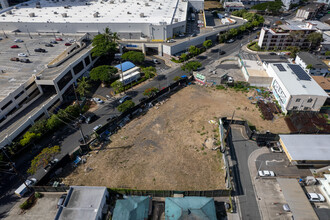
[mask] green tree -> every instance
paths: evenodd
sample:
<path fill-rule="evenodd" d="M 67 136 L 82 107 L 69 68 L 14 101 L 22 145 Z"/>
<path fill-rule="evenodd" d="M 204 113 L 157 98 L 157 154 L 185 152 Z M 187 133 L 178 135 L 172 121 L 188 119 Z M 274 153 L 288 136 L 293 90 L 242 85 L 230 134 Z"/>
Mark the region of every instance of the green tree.
<path fill-rule="evenodd" d="M 47 121 L 46 119 L 43 119 L 36 121 L 31 127 L 28 131 L 31 133 L 34 133 L 38 134 L 38 133 L 42 134 L 46 134 L 48 132 L 47 125 Z"/>
<path fill-rule="evenodd" d="M 322 34 L 323 33 L 314 32 L 310 33 L 307 37 L 307 39 L 310 43 L 311 41 L 311 48 L 313 48 L 313 49 L 317 47 L 317 45 L 318 47 L 320 43 L 323 39 Z"/>
<path fill-rule="evenodd" d="M 118 71 L 118 69 L 114 67 L 107 65 L 102 65 L 94 68 L 90 71 L 90 75 L 91 79 L 95 81 L 99 80 L 103 82 L 104 83 L 109 83 L 113 78 L 114 80 L 115 75 Z"/>
<path fill-rule="evenodd" d="M 80 109 L 79 104 L 74 104 L 76 105 L 71 105 L 65 108 L 65 113 L 67 113 L 67 116 L 65 117 L 70 118 L 70 120 L 74 119 L 74 117 L 78 117 L 80 113 Z"/>
<path fill-rule="evenodd" d="M 123 83 L 118 80 L 117 80 L 110 85 L 115 91 L 115 93 L 118 93 L 122 91 L 124 87 Z"/>
<path fill-rule="evenodd" d="M 229 30 L 229 35 L 232 37 L 234 37 L 238 35 L 238 30 L 235 28 L 233 28 Z"/>
<path fill-rule="evenodd" d="M 35 140 L 40 138 L 41 137 L 41 133 L 32 133 L 28 131 L 24 134 L 23 138 L 20 141 L 20 145 L 25 146 L 31 143 Z"/>
<path fill-rule="evenodd" d="M 52 131 L 59 127 L 59 126 L 63 124 L 63 123 L 56 114 L 53 114 L 47 121 L 46 127 L 50 130 Z"/>
<path fill-rule="evenodd" d="M 195 46 L 191 45 L 193 46 L 190 46 L 188 50 L 189 54 L 191 54 L 193 56 L 198 56 L 196 55 L 200 54 L 200 49 Z"/>
<path fill-rule="evenodd" d="M 153 87 L 146 89 L 143 93 L 144 96 L 146 96 L 150 97 L 154 95 L 159 91 L 158 88 L 154 87 Z"/>
<path fill-rule="evenodd" d="M 188 55 L 186 53 L 182 53 L 180 57 L 181 60 L 185 61 L 189 59 Z"/>
<path fill-rule="evenodd" d="M 29 169 L 28 168 L 27 173 L 31 174 L 31 175 L 35 173 L 38 168 L 46 166 L 53 157 L 60 152 L 60 147 L 57 145 L 49 148 L 45 148 L 31 161 L 31 165 Z"/>
<path fill-rule="evenodd" d="M 297 53 L 301 50 L 297 47 L 295 46 L 289 46 L 287 49 L 291 52 L 290 56 L 291 58 L 295 58 Z"/>
<path fill-rule="evenodd" d="M 116 52 L 118 44 L 117 42 L 118 38 L 117 33 L 112 33 L 109 28 L 106 28 L 104 33 L 103 34 L 99 34 L 95 36 L 92 42 L 93 48 L 91 52 L 93 57 L 104 56 L 108 56 Z"/>
<path fill-rule="evenodd" d="M 138 64 L 142 64 L 145 59 L 145 57 L 143 53 L 142 52 L 134 51 L 131 51 L 127 52 L 122 55 L 122 59 L 124 60 L 128 60 L 134 63 Z"/>
<path fill-rule="evenodd" d="M 326 51 L 325 54 L 325 56 L 330 56 L 330 51 Z"/>
<path fill-rule="evenodd" d="M 179 76 L 175 76 L 173 80 L 176 81 L 178 81 L 182 78 Z"/>
<path fill-rule="evenodd" d="M 143 72 L 146 78 L 151 78 L 155 76 L 156 74 L 156 68 L 152 66 L 147 67 L 143 68 L 142 67 L 142 72 Z"/>
<path fill-rule="evenodd" d="M 135 104 L 132 100 L 129 100 L 125 101 L 125 102 L 121 104 L 117 107 L 118 111 L 123 112 L 124 112 L 131 108 L 135 106 Z"/>
<path fill-rule="evenodd" d="M 239 31 L 242 33 L 246 31 L 246 27 L 243 25 L 239 27 Z"/>
<path fill-rule="evenodd" d="M 90 90 L 91 86 L 87 77 L 83 77 L 78 81 L 78 85 L 76 91 L 81 97 L 84 97 L 90 94 Z"/>
<path fill-rule="evenodd" d="M 206 49 L 212 47 L 213 44 L 212 40 L 207 40 L 203 42 L 203 45 Z"/>
<path fill-rule="evenodd" d="M 291 31 L 290 34 L 289 34 L 291 38 L 295 41 L 302 39 L 304 35 L 304 32 L 302 31 Z"/>
<path fill-rule="evenodd" d="M 256 20 L 254 20 L 253 19 L 252 24 L 254 27 L 258 27 L 260 23 Z"/>
<path fill-rule="evenodd" d="M 305 67 L 308 69 L 313 69 L 313 65 L 311 64 L 309 64 Z"/>
<path fill-rule="evenodd" d="M 191 72 L 196 70 L 203 65 L 199 62 L 197 61 L 191 61 L 181 66 L 181 69 L 186 72 L 188 73 L 192 73 Z"/>

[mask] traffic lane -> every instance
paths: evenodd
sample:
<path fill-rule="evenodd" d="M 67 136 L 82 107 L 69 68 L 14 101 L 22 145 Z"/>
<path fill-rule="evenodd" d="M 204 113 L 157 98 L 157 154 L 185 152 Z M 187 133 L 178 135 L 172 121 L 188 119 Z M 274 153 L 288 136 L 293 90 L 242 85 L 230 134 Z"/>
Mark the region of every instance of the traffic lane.
<path fill-rule="evenodd" d="M 231 130 L 229 138 L 230 150 L 230 154 L 234 164 L 232 168 L 234 177 L 235 185 L 235 189 L 234 193 L 238 196 L 243 220 L 244 219 L 261 219 L 252 183 L 248 166 L 248 160 L 249 156 L 252 152 L 258 148 L 255 143 L 246 139 L 241 133 L 242 129 L 241 128 L 233 127 Z"/>

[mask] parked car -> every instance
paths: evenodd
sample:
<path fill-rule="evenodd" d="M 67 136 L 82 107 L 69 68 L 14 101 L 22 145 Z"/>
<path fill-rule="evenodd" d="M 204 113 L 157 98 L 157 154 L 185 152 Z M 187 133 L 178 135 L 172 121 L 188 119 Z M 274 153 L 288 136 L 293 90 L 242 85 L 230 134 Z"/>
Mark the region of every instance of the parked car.
<path fill-rule="evenodd" d="M 160 63 L 157 59 L 153 59 L 153 63 L 156 64 L 160 64 Z"/>
<path fill-rule="evenodd" d="M 236 40 L 233 39 L 230 39 L 226 42 L 228 43 L 232 43 Z"/>
<path fill-rule="evenodd" d="M 270 148 L 273 153 L 281 153 L 284 151 L 280 148 L 282 147 L 277 146 L 272 147 Z"/>
<path fill-rule="evenodd" d="M 103 126 L 100 124 L 96 126 L 93 128 L 93 131 L 95 132 Z"/>
<path fill-rule="evenodd" d="M 46 50 L 42 48 L 38 48 L 34 49 L 35 52 L 39 52 L 44 53 L 46 52 Z"/>
<path fill-rule="evenodd" d="M 73 44 L 69 43 L 65 43 L 65 46 L 71 46 Z"/>
<path fill-rule="evenodd" d="M 185 37 L 185 34 L 183 33 L 181 33 L 177 36 L 181 37 Z"/>
<path fill-rule="evenodd" d="M 19 48 L 19 46 L 17 45 L 12 45 L 11 48 Z"/>
<path fill-rule="evenodd" d="M 288 204 L 283 204 L 283 210 L 287 212 L 291 212 L 290 208 Z"/>
<path fill-rule="evenodd" d="M 18 57 L 28 57 L 28 55 L 24 53 L 20 53 L 19 52 Z"/>
<path fill-rule="evenodd" d="M 51 42 L 50 40 L 50 44 L 58 44 L 57 41 L 52 40 Z"/>
<path fill-rule="evenodd" d="M 55 41 L 63 41 L 63 39 L 61 38 L 55 38 Z"/>
<path fill-rule="evenodd" d="M 126 95 L 127 96 L 122 97 L 119 101 L 120 104 L 124 103 L 125 101 L 133 99 L 131 97 Z"/>
<path fill-rule="evenodd" d="M 168 42 L 166 43 L 172 43 L 177 42 L 175 40 L 171 39 L 170 39 L 166 41 Z"/>
<path fill-rule="evenodd" d="M 220 50 L 219 53 L 220 55 L 224 55 L 226 52 L 222 50 Z"/>
<path fill-rule="evenodd" d="M 104 102 L 102 99 L 98 98 L 93 98 L 93 102 L 94 101 L 99 104 L 103 104 Z"/>
<path fill-rule="evenodd" d="M 20 62 L 25 63 L 30 63 L 30 60 L 25 58 L 21 59 L 20 58 Z"/>
<path fill-rule="evenodd" d="M 308 196 L 309 201 L 314 202 L 324 202 L 325 200 L 325 198 L 323 197 L 324 196 L 318 193 L 307 193 L 307 198 Z"/>
<path fill-rule="evenodd" d="M 191 37 L 196 37 L 197 35 L 198 34 L 194 33 L 189 36 Z"/>
<path fill-rule="evenodd" d="M 87 116 L 86 121 L 86 123 L 89 124 L 96 120 L 97 116 L 93 113 L 91 113 Z"/>
<path fill-rule="evenodd" d="M 276 53 L 272 52 L 270 53 L 268 54 L 270 55 L 276 55 Z"/>
<path fill-rule="evenodd" d="M 60 198 L 59 199 L 58 203 L 57 204 L 57 208 L 61 207 L 64 203 L 65 200 L 67 196 L 67 194 L 62 194 Z"/>
<path fill-rule="evenodd" d="M 29 179 L 28 178 L 25 182 L 25 185 L 23 182 L 22 186 L 21 184 L 19 188 L 15 190 L 15 194 L 19 197 L 23 197 L 26 193 L 27 191 L 28 193 L 28 188 L 27 189 L 26 184 L 28 187 L 33 185 L 37 182 L 37 179 L 33 178 Z"/>
<path fill-rule="evenodd" d="M 108 118 L 107 117 L 107 121 L 111 121 L 116 118 L 118 118 L 116 116 L 112 116 Z"/>
<path fill-rule="evenodd" d="M 13 57 L 9 59 L 12 61 L 20 61 L 20 59 L 16 57 Z"/>
<path fill-rule="evenodd" d="M 54 45 L 50 43 L 45 44 L 46 47 L 54 47 Z"/>
<path fill-rule="evenodd" d="M 48 170 L 56 164 L 59 160 L 56 158 L 52 160 L 44 167 L 44 171 L 47 172 L 48 172 Z"/>
<path fill-rule="evenodd" d="M 24 42 L 24 41 L 20 39 L 16 39 L 13 41 L 19 43 Z"/>
<path fill-rule="evenodd" d="M 275 175 L 276 174 L 272 171 L 266 170 L 260 170 L 259 172 L 258 170 L 258 175 L 261 177 L 268 177 L 269 176 L 274 177 Z"/>

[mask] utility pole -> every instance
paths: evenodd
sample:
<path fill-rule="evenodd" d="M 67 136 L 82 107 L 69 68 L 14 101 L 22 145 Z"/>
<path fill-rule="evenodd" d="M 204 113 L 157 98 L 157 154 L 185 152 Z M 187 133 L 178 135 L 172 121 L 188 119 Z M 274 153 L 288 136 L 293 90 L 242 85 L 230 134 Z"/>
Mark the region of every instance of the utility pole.
<path fill-rule="evenodd" d="M 26 45 L 26 43 L 24 43 L 24 45 L 29 56 L 30 56 L 29 50 L 28 49 Z"/>
<path fill-rule="evenodd" d="M 6 39 L 7 37 L 8 39 L 8 37 L 4 31 L 3 27 L 2 29 L 3 33 Z"/>
<path fill-rule="evenodd" d="M 8 160 L 11 167 L 19 178 L 27 188 L 30 192 L 31 190 L 31 189 L 26 183 L 24 179 L 21 175 L 17 170 L 13 164 L 13 162 L 12 161 L 3 148 L 5 147 L 1 147 L 1 149 L 3 153 L 6 157 Z"/>

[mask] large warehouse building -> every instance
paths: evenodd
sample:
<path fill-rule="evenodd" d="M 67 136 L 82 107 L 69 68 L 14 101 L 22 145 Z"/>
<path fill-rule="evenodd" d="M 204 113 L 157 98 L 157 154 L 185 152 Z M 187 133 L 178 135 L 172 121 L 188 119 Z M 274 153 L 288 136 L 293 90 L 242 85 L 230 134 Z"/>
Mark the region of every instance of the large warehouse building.
<path fill-rule="evenodd" d="M 204 0 L 124 0 L 58 0 L 32 0 L 0 11 L 1 16 L 0 20 L 1 26 L 4 31 L 34 32 L 39 33 L 94 33 L 103 32 L 107 26 L 114 32 L 118 32 L 120 39 L 137 39 L 164 40 L 171 37 L 175 34 L 184 33 L 186 29 L 186 20 L 190 7 L 197 11 L 203 10 L 204 4 Z"/>

